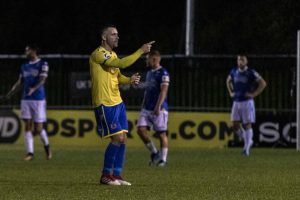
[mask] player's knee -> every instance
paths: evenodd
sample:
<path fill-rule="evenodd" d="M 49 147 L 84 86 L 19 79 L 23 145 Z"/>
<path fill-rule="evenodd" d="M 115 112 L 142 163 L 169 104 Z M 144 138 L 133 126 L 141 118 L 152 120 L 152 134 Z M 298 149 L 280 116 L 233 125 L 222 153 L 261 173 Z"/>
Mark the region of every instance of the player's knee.
<path fill-rule="evenodd" d="M 239 126 L 233 126 L 233 131 L 235 131 L 235 132 L 239 130 Z"/>
<path fill-rule="evenodd" d="M 233 130 L 234 131 L 238 131 L 240 128 L 240 124 L 238 123 L 233 123 L 233 128 L 232 126 Z"/>
<path fill-rule="evenodd" d="M 25 130 L 26 132 L 31 131 L 32 131 L 32 127 L 29 125 L 25 125 Z"/>
<path fill-rule="evenodd" d="M 244 129 L 247 129 L 245 130 L 250 129 L 252 128 L 252 124 L 250 123 L 245 124 L 243 125 Z"/>
<path fill-rule="evenodd" d="M 40 135 L 41 131 L 37 130 L 35 130 L 32 132 L 34 136 Z"/>
<path fill-rule="evenodd" d="M 167 134 L 166 132 L 160 132 L 159 135 L 160 139 L 163 141 L 168 139 Z"/>
<path fill-rule="evenodd" d="M 35 127 L 35 128 L 33 132 L 34 135 L 40 135 L 42 131 L 42 128 L 38 127 Z"/>
<path fill-rule="evenodd" d="M 24 120 L 25 126 L 25 131 L 32 131 L 32 125 L 30 120 Z"/>
<path fill-rule="evenodd" d="M 137 130 L 137 132 L 140 136 L 145 134 L 146 130 L 146 128 L 144 127 L 138 127 Z"/>

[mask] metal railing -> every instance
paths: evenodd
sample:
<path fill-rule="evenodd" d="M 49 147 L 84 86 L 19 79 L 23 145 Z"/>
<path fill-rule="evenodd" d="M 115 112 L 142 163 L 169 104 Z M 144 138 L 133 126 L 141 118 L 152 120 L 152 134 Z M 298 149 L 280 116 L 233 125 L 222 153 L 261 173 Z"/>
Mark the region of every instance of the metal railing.
<path fill-rule="evenodd" d="M 170 72 L 171 81 L 168 99 L 172 110 L 185 111 L 226 111 L 230 110 L 231 104 L 231 100 L 228 95 L 225 82 L 230 69 L 235 66 L 236 60 L 234 55 L 196 55 L 192 57 L 186 57 L 183 55 L 163 55 L 162 64 Z M 249 66 L 255 68 L 264 78 L 267 82 L 268 86 L 261 96 L 257 97 L 256 102 L 257 109 L 263 111 L 294 111 L 295 107 L 294 103 L 295 99 L 295 95 L 291 95 L 293 75 L 293 70 L 296 65 L 296 59 L 295 55 L 249 55 Z M 48 107 L 65 108 L 91 108 L 91 100 L 89 95 L 81 98 L 73 98 L 70 92 L 70 75 L 72 72 L 89 73 L 88 55 L 52 54 L 41 56 L 49 62 L 50 70 L 46 86 Z M 24 57 L 19 55 L 0 55 L 0 95 L 6 93 L 18 78 L 21 63 L 25 62 Z M 143 91 L 130 89 L 122 92 L 122 96 L 129 109 L 139 109 L 143 96 Z M 144 78 L 147 69 L 143 58 L 141 59 L 131 67 L 122 72 L 128 75 L 136 72 L 140 72 Z M 20 93 L 17 96 L 1 105 L 3 107 L 19 105 Z"/>

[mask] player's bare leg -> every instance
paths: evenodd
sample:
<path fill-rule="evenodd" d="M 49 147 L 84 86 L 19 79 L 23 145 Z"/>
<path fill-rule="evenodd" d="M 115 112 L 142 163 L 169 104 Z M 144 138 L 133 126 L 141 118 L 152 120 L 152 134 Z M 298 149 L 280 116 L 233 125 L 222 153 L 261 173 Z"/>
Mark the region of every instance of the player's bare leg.
<path fill-rule="evenodd" d="M 251 147 L 253 144 L 253 131 L 251 123 L 246 123 L 248 124 L 243 124 L 243 126 L 245 130 L 245 134 L 244 138 L 245 144 L 245 155 L 249 156 L 250 155 L 250 151 Z"/>
<path fill-rule="evenodd" d="M 245 137 L 245 131 L 243 127 L 242 127 L 240 122 L 238 121 L 233 121 L 233 130 L 236 135 L 243 140 L 244 143 L 243 152 L 241 153 L 245 154 L 246 150 L 247 142 L 246 144 Z"/>
<path fill-rule="evenodd" d="M 32 129 L 32 120 L 28 119 L 25 119 L 24 121 L 25 125 L 25 129 L 24 140 L 25 146 L 27 153 L 25 157 L 24 158 L 25 161 L 29 161 L 33 160 L 34 156 L 34 143 Z"/>
<path fill-rule="evenodd" d="M 161 167 L 162 167 L 166 166 L 167 162 L 168 146 L 168 139 L 167 134 L 166 132 L 162 132 L 162 134 L 161 132 L 159 136 L 160 138 L 161 147 L 161 151 L 160 155 L 161 154 L 159 163 L 157 165 Z"/>
<path fill-rule="evenodd" d="M 150 159 L 150 165 L 154 164 L 159 158 L 159 152 L 147 133 L 148 131 L 146 126 L 139 126 L 137 132 L 141 139 L 144 143 L 147 149 L 151 152 Z"/>
<path fill-rule="evenodd" d="M 46 132 L 43 128 L 43 123 L 34 122 L 34 136 L 39 135 L 42 142 L 43 143 L 46 155 L 46 159 L 49 160 L 52 158 L 52 153 L 50 149 L 48 137 Z"/>

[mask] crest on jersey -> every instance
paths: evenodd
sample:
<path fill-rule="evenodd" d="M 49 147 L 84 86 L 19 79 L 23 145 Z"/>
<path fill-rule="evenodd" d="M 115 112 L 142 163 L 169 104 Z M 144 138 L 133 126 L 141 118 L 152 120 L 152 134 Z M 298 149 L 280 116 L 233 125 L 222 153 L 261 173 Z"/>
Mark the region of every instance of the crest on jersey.
<path fill-rule="evenodd" d="M 112 57 L 108 54 L 106 52 L 105 54 L 104 52 L 104 57 L 106 60 L 110 58 Z"/>
<path fill-rule="evenodd" d="M 117 124 L 115 123 L 111 124 L 110 125 L 111 130 L 112 129 L 116 129 L 117 128 Z"/>

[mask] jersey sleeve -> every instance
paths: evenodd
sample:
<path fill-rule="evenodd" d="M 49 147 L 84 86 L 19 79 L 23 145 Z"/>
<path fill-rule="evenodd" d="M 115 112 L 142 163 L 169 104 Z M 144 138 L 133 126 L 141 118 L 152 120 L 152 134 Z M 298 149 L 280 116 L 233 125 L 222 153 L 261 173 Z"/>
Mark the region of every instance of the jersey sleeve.
<path fill-rule="evenodd" d="M 229 76 L 231 79 L 232 81 L 234 79 L 234 75 L 235 69 L 231 69 L 229 75 Z"/>
<path fill-rule="evenodd" d="M 119 83 L 122 84 L 130 84 L 130 79 L 131 81 L 130 77 L 128 77 L 124 76 L 121 72 L 119 72 L 118 79 Z"/>
<path fill-rule="evenodd" d="M 144 52 L 140 49 L 138 50 L 132 54 L 121 59 L 117 57 L 118 58 L 114 58 L 110 55 L 104 51 L 96 51 L 92 56 L 93 61 L 101 65 L 109 66 L 110 67 L 125 68 L 131 65 L 139 58 L 140 58 L 143 53 Z"/>
<path fill-rule="evenodd" d="M 254 80 L 257 81 L 261 79 L 262 78 L 260 74 L 254 70 L 252 68 L 251 73 L 252 75 Z"/>
<path fill-rule="evenodd" d="M 170 79 L 169 74 L 167 70 L 163 70 L 161 77 L 161 85 L 169 85 Z"/>
<path fill-rule="evenodd" d="M 40 72 L 39 76 L 48 77 L 49 67 L 48 62 L 44 61 L 41 66 Z"/>

